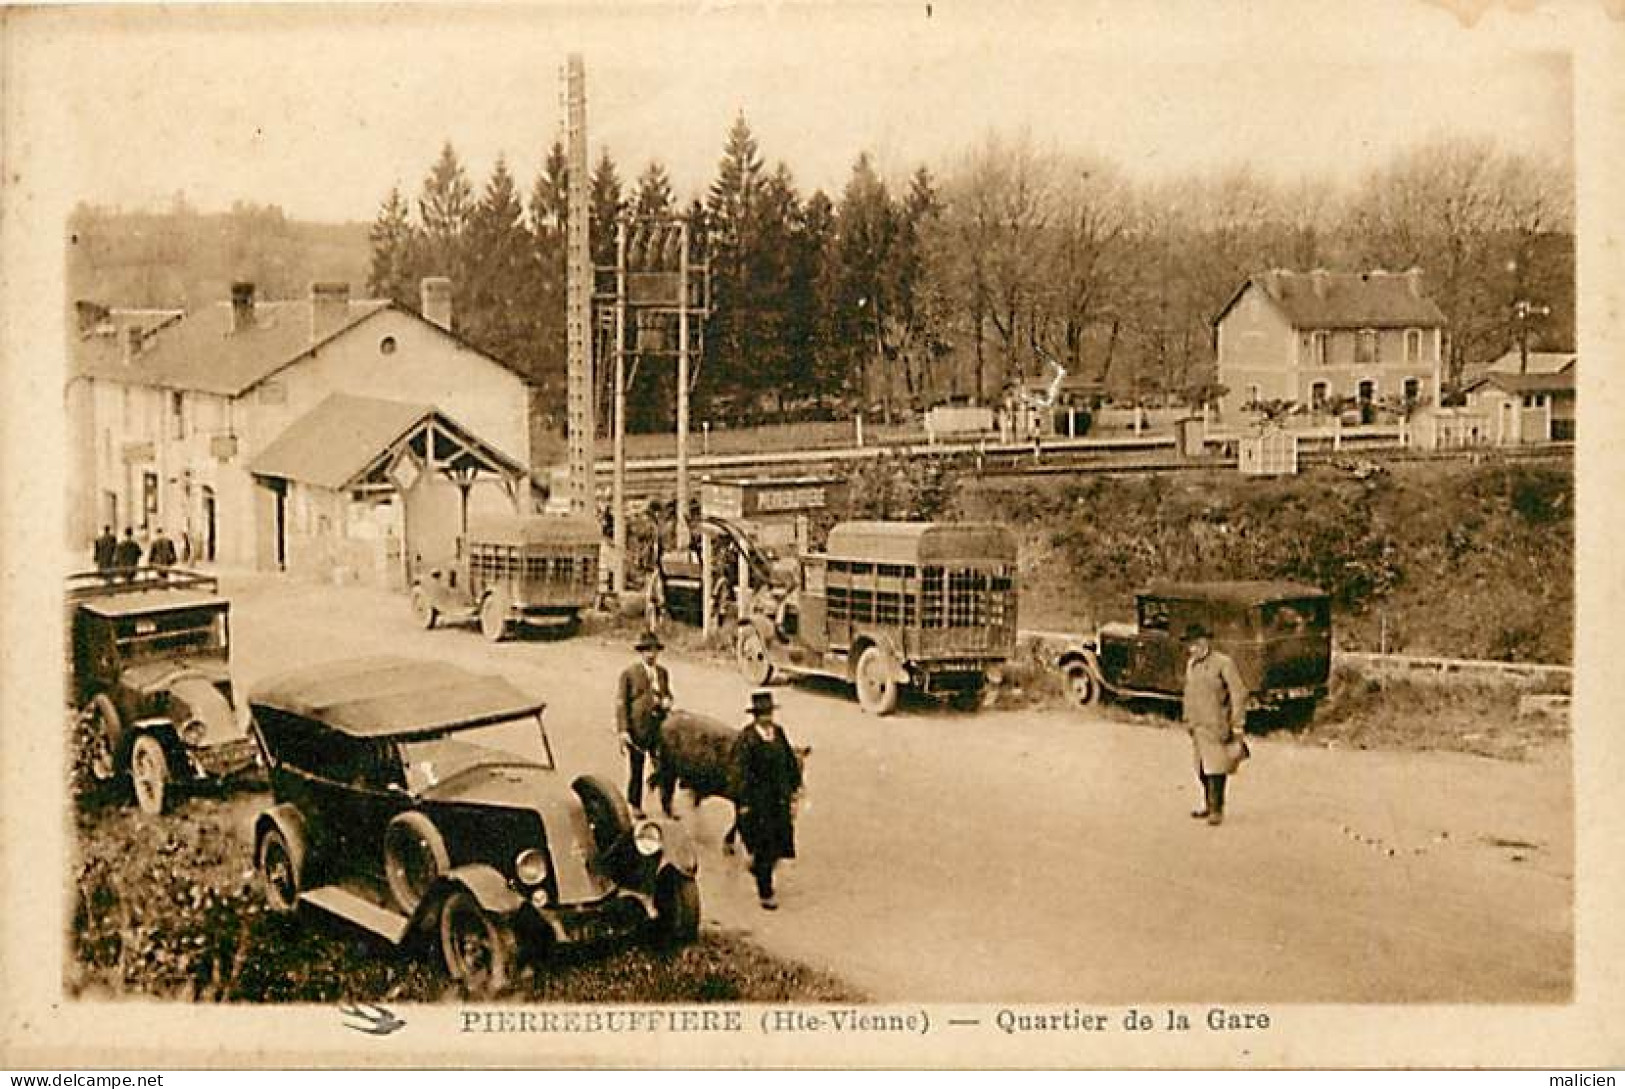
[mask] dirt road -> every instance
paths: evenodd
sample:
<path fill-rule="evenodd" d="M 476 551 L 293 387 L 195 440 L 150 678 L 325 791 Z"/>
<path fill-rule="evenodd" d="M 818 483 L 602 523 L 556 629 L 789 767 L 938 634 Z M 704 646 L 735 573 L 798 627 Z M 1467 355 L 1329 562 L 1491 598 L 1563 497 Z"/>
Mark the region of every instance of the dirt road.
<path fill-rule="evenodd" d="M 772 951 L 833 972 L 880 1001 L 1069 1002 L 1454 1002 L 1563 1000 L 1572 986 L 1572 806 L 1567 748 L 1525 765 L 1457 755 L 1331 751 L 1264 739 L 1232 788 L 1229 820 L 1217 829 L 1187 818 L 1198 795 L 1184 733 L 1057 713 L 983 711 L 973 716 L 927 706 L 881 720 L 864 715 L 840 688 L 778 685 L 781 717 L 794 740 L 814 747 L 799 830 L 800 860 L 783 868 L 780 912 L 761 912 L 742 862 L 721 853 L 724 803 L 678 809 L 700 840 L 706 917 Z M 562 764 L 621 777 L 611 718 L 612 682 L 631 652 L 593 637 L 489 645 L 470 630 L 416 631 L 400 594 L 254 579 L 231 579 L 238 674 L 245 683 L 282 668 L 344 656 L 391 653 L 436 657 L 503 674 L 549 700 L 548 726 Z M 740 719 L 748 688 L 737 675 L 710 662 L 668 659 L 680 705 Z"/>

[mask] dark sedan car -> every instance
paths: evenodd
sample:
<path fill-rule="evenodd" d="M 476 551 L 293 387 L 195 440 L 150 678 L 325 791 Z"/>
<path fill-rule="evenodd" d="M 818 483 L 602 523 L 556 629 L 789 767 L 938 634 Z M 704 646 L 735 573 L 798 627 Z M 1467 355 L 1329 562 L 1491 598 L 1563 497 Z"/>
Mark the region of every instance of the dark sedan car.
<path fill-rule="evenodd" d="M 542 720 L 543 705 L 499 677 L 473 674 L 446 663 L 381 657 L 303 669 L 263 682 L 249 696 L 255 736 L 264 755 L 276 804 L 258 817 L 255 830 L 256 860 L 271 907 L 288 912 L 304 902 L 337 914 L 400 945 L 416 935 L 437 937 L 449 972 L 479 992 L 500 990 L 520 955 L 537 955 L 553 944 L 592 942 L 646 933 L 674 942 L 696 937 L 700 914 L 696 854 L 678 826 L 655 820 L 633 820 L 617 789 L 593 776 L 570 777 L 557 766 Z"/>
<path fill-rule="evenodd" d="M 1315 587 L 1289 582 L 1255 581 L 1161 583 L 1137 595 L 1135 623 L 1103 623 L 1094 639 L 1070 647 L 1057 659 L 1075 703 L 1089 705 L 1104 695 L 1179 701 L 1183 695 L 1186 657 L 1181 635 L 1190 624 L 1199 622 L 1213 631 L 1213 644 L 1233 658 L 1249 691 L 1249 710 L 1271 710 L 1291 721 L 1308 721 L 1317 702 L 1327 694 L 1332 644 L 1330 605 L 1327 595 Z"/>

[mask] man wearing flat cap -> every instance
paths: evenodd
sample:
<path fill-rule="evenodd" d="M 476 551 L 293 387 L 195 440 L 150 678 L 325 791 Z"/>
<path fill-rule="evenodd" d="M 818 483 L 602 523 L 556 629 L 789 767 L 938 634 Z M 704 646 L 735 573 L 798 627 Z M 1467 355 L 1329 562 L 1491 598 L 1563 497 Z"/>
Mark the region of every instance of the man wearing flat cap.
<path fill-rule="evenodd" d="M 749 710 L 750 718 L 735 740 L 730 758 L 731 791 L 736 804 L 740 836 L 749 855 L 762 909 L 776 910 L 773 874 L 778 860 L 795 858 L 793 800 L 803 781 L 800 760 L 781 728 L 774 722 L 774 701 L 771 691 L 759 690 L 752 693 Z"/>
<path fill-rule="evenodd" d="M 1193 740 L 1196 769 L 1204 791 L 1204 805 L 1190 815 L 1214 825 L 1222 824 L 1227 778 L 1249 754 L 1244 735 L 1248 691 L 1239 670 L 1230 657 L 1212 646 L 1210 631 L 1200 623 L 1193 623 L 1186 628 L 1187 665 L 1183 697 L 1183 718 Z"/>
<path fill-rule="evenodd" d="M 623 671 L 619 678 L 616 702 L 616 720 L 618 733 L 629 762 L 628 801 L 632 808 L 641 811 L 646 756 L 653 755 L 658 760 L 661 725 L 674 704 L 668 671 L 657 660 L 663 645 L 653 631 L 645 631 L 634 646 L 641 659 Z"/>

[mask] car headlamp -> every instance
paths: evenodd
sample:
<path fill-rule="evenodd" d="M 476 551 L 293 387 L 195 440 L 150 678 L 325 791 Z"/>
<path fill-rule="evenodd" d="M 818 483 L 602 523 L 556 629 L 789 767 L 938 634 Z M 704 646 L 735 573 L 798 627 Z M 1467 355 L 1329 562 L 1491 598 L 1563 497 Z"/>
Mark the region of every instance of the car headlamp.
<path fill-rule="evenodd" d="M 520 882 L 528 886 L 540 885 L 548 876 L 548 869 L 544 853 L 535 847 L 519 852 L 515 860 L 515 872 Z"/>
<path fill-rule="evenodd" d="M 181 728 L 179 732 L 181 740 L 188 746 L 197 747 L 203 744 L 207 735 L 207 727 L 202 720 L 193 718 L 186 722 Z"/>
<path fill-rule="evenodd" d="M 633 842 L 638 853 L 645 856 L 651 856 L 657 854 L 663 846 L 663 835 L 661 827 L 652 821 L 647 821 L 638 825 L 634 831 Z"/>

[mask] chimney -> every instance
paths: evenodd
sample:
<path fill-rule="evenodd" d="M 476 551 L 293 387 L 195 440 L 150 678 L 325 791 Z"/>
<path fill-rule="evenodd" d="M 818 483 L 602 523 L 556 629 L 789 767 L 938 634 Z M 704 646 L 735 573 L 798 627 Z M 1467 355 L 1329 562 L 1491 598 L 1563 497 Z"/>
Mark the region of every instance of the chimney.
<path fill-rule="evenodd" d="M 424 318 L 444 330 L 450 332 L 452 328 L 452 282 L 449 278 L 441 276 L 432 276 L 421 279 L 421 313 Z"/>
<path fill-rule="evenodd" d="M 231 333 L 245 332 L 255 325 L 255 285 L 251 282 L 234 282 L 231 287 L 231 300 L 232 310 Z"/>
<path fill-rule="evenodd" d="M 130 365 L 141 352 L 144 345 L 145 331 L 138 325 L 125 326 L 124 351 L 124 361 L 126 365 Z"/>
<path fill-rule="evenodd" d="M 1422 271 L 1419 267 L 1413 266 L 1403 274 L 1407 282 L 1408 291 L 1412 297 L 1420 298 L 1422 293 L 1421 286 Z"/>
<path fill-rule="evenodd" d="M 1311 271 L 1310 276 L 1313 291 L 1317 298 L 1325 298 L 1327 289 L 1328 273 L 1325 268 L 1316 268 Z"/>
<path fill-rule="evenodd" d="M 341 327 L 349 316 L 350 285 L 346 282 L 313 282 L 310 288 L 311 314 L 311 338 L 313 343 L 331 334 Z"/>

